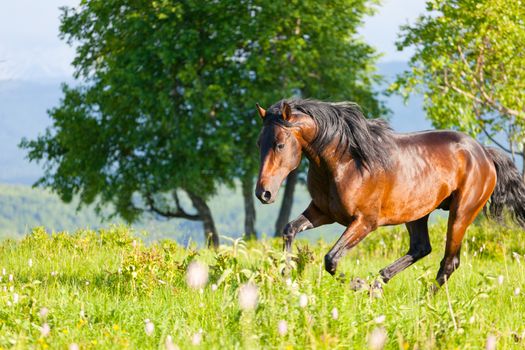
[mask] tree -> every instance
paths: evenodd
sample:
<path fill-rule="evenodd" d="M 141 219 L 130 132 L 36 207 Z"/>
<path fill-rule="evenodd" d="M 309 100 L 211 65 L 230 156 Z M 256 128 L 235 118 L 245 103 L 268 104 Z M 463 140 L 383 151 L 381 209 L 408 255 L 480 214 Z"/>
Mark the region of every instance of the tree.
<path fill-rule="evenodd" d="M 524 157 L 525 129 L 525 53 L 525 7 L 519 1 L 509 0 L 433 0 L 427 2 L 428 14 L 421 16 L 413 26 L 403 26 L 398 46 L 400 50 L 410 47 L 416 48 L 409 64 L 410 70 L 399 77 L 390 89 L 401 92 L 406 95 L 415 91 L 424 93 L 424 103 L 428 116 L 437 128 L 456 128 L 475 136 L 481 134 L 506 151 Z M 498 141 L 497 134 L 505 134 L 509 147 Z M 522 172 L 525 177 L 525 164 Z"/>
<path fill-rule="evenodd" d="M 61 35 L 77 47 L 73 64 L 81 84 L 74 87 L 63 86 L 64 97 L 59 106 L 49 112 L 54 125 L 34 141 L 22 141 L 22 146 L 28 150 L 30 159 L 45 161 L 45 175 L 37 184 L 52 188 L 67 202 L 78 193 L 81 205 L 96 202 L 98 208 L 110 203 L 118 214 L 131 222 L 148 211 L 164 217 L 202 221 L 207 242 L 218 246 L 218 236 L 206 199 L 214 193 L 218 184 L 232 182 L 234 174 L 232 161 L 233 155 L 229 131 L 222 126 L 228 117 L 227 95 L 238 75 L 231 61 L 240 39 L 238 18 L 246 9 L 233 2 L 186 2 L 112 1 L 93 0 L 84 2 L 77 8 L 65 8 L 61 20 Z M 196 213 L 185 210 L 179 195 L 181 191 L 186 193 Z"/>

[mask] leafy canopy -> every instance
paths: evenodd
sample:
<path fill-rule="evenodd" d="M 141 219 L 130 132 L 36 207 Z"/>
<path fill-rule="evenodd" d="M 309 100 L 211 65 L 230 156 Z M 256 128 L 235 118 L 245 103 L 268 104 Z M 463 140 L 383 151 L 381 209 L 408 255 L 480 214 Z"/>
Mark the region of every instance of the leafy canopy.
<path fill-rule="evenodd" d="M 522 1 L 508 0 L 432 0 L 427 2 L 427 14 L 420 17 L 413 26 L 403 26 L 400 40 L 397 44 L 399 49 L 411 47 L 415 48 L 415 52 L 410 61 L 410 70 L 398 78 L 397 82 L 391 86 L 392 90 L 400 91 L 406 95 L 416 90 L 424 94 L 426 112 L 437 128 L 456 128 L 474 135 L 484 131 L 490 136 L 495 132 L 504 131 L 515 141 L 525 137 L 525 41 L 525 5 Z"/>

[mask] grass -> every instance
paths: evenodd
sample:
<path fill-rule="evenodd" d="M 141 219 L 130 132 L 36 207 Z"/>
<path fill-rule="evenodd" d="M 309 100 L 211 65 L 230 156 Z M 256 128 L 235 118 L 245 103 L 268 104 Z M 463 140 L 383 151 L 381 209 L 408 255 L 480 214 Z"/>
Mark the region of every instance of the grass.
<path fill-rule="evenodd" d="M 278 240 L 245 243 L 237 239 L 218 251 L 186 249 L 169 240 L 146 246 L 127 227 L 114 227 L 96 232 L 87 230 L 49 235 L 41 228 L 19 241 L 7 240 L 0 245 L 0 269 L 5 269 L 0 285 L 0 347 L 21 349 L 32 348 L 67 349 L 70 344 L 78 344 L 81 349 L 156 348 L 164 349 L 167 336 L 180 348 L 246 349 L 261 348 L 286 349 L 305 348 L 328 349 L 367 349 L 368 336 L 379 329 L 387 333 L 387 349 L 484 349 L 487 337 L 495 335 L 498 349 L 525 348 L 525 241 L 524 232 L 482 222 L 470 229 L 463 245 L 461 267 L 452 277 L 446 288 L 433 295 L 428 292 L 443 254 L 445 224 L 434 224 L 430 230 L 434 249 L 431 255 L 403 272 L 386 285 L 382 297 L 373 297 L 366 290 L 356 291 L 324 272 L 323 257 L 330 247 L 326 242 L 313 245 L 300 241 L 295 249 L 294 267 L 286 276 L 286 260 Z M 377 271 L 404 254 L 408 246 L 407 234 L 402 227 L 378 230 L 342 259 L 339 269 L 351 278 L 358 276 L 370 282 L 377 276 Z M 201 290 L 191 289 L 185 281 L 188 264 L 196 260 L 209 266 L 209 283 Z M 248 282 L 256 283 L 258 290 L 258 304 L 254 310 L 241 310 L 238 301 L 239 287 Z M 154 329 L 150 336 L 145 331 L 145 319 L 153 323 Z M 286 321 L 287 334 L 279 334 L 279 321 Z M 304 293 L 308 304 L 302 308 L 299 301 Z M 48 335 L 42 333 L 44 323 L 51 327 Z M 333 319 L 334 307 L 339 315 Z M 200 345 L 192 344 L 201 337 Z"/>

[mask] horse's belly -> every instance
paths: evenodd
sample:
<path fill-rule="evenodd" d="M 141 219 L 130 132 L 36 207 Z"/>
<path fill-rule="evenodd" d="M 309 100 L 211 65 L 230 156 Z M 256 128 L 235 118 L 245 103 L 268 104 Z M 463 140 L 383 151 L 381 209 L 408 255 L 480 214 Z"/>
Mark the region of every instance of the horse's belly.
<path fill-rule="evenodd" d="M 444 183 L 433 187 L 425 186 L 418 186 L 418 188 L 406 188 L 403 194 L 392 197 L 397 199 L 397 201 L 389 201 L 383 204 L 381 212 L 381 225 L 391 225 L 404 223 L 416 220 L 427 215 L 442 205 L 446 205 L 447 200 L 451 195 L 453 188 L 448 184 Z"/>

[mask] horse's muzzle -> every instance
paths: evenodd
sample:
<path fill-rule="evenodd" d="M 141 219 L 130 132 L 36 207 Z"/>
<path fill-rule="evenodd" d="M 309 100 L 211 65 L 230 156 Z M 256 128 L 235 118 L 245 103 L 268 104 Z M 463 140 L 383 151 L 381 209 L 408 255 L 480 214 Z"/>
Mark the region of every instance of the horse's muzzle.
<path fill-rule="evenodd" d="M 256 193 L 257 198 L 264 204 L 268 204 L 273 203 L 274 199 L 274 198 L 271 192 L 265 189 L 261 188 L 257 188 Z"/>

